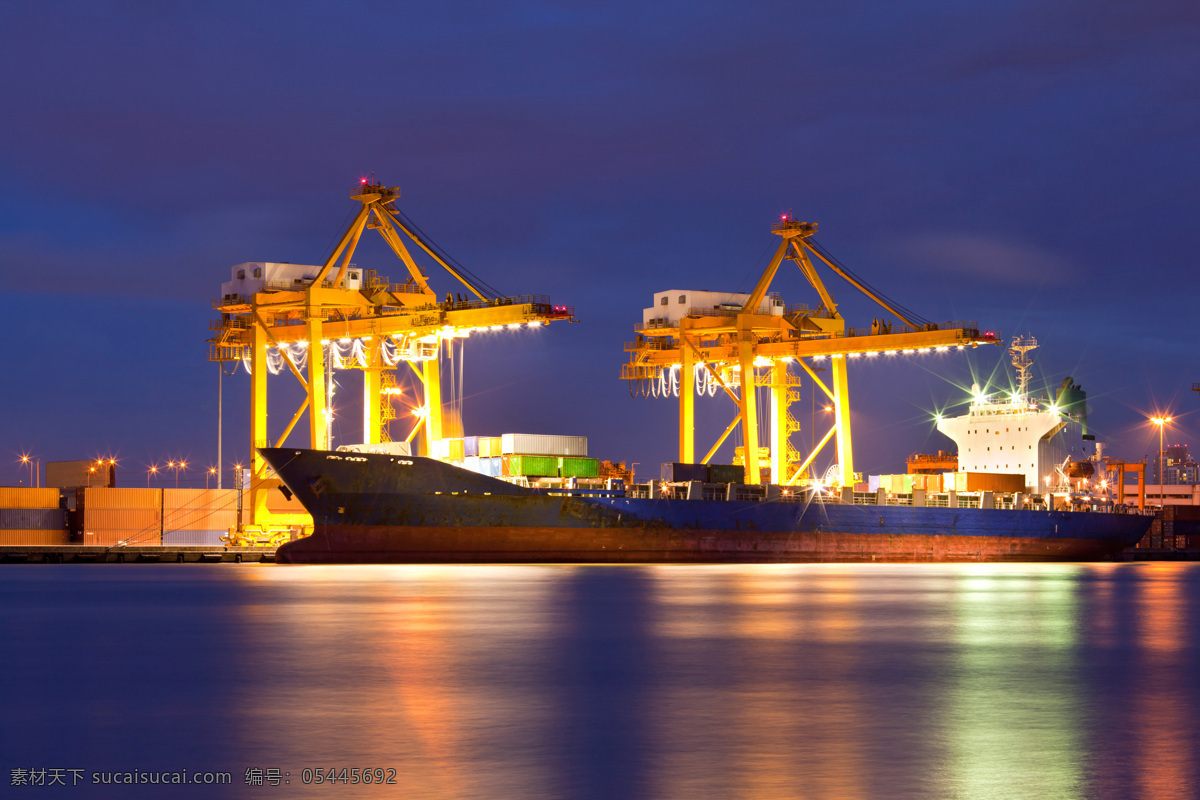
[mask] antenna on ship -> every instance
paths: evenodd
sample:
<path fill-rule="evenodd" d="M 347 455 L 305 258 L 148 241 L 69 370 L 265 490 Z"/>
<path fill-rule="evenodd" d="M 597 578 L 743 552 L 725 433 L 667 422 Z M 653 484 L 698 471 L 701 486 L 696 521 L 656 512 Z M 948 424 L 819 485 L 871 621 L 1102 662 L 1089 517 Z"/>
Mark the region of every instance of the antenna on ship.
<path fill-rule="evenodd" d="M 1034 360 L 1028 353 L 1038 347 L 1036 339 L 1031 335 L 1015 336 L 1009 350 L 1012 365 L 1017 369 L 1018 388 L 1016 396 L 1022 400 L 1026 399 L 1026 392 L 1030 377 L 1028 372 Z"/>

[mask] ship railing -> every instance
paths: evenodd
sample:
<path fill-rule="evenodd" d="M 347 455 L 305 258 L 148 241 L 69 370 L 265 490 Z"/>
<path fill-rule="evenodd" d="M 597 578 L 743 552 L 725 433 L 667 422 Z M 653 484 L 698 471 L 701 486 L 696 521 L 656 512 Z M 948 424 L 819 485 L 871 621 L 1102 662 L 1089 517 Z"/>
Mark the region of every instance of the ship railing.
<path fill-rule="evenodd" d="M 634 328 L 635 333 L 641 333 L 646 331 L 661 330 L 666 330 L 679 327 L 678 322 L 665 319 L 657 319 L 650 322 L 651 323 L 635 324 Z"/>
<path fill-rule="evenodd" d="M 847 328 L 846 337 L 855 337 L 886 334 L 911 333 L 934 331 L 962 330 L 966 333 L 968 338 L 978 338 L 979 334 L 978 322 L 960 320 L 932 323 L 925 326 L 916 327 L 905 324 L 884 322 L 876 326 L 857 328 Z"/>
<path fill-rule="evenodd" d="M 628 496 L 625 490 L 612 490 L 602 489 L 580 488 L 571 489 L 567 488 L 540 488 L 536 489 L 531 489 L 531 493 L 541 495 L 564 496 L 616 497 L 624 497 Z"/>

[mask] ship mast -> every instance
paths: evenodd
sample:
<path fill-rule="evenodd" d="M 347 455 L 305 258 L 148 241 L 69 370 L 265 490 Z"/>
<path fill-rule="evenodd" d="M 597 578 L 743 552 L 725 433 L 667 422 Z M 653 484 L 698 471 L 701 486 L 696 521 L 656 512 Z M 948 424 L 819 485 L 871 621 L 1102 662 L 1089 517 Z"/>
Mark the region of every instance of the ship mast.
<path fill-rule="evenodd" d="M 1009 349 L 1012 365 L 1016 368 L 1018 385 L 1016 397 L 1022 401 L 1026 399 L 1027 388 L 1030 379 L 1029 370 L 1034 360 L 1028 353 L 1037 348 L 1038 344 L 1033 335 L 1015 336 Z"/>

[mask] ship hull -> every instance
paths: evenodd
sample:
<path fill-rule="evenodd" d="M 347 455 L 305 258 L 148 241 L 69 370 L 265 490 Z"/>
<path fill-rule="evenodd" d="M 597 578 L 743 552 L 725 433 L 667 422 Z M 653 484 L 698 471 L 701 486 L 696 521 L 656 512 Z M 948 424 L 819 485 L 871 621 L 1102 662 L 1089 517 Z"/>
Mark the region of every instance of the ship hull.
<path fill-rule="evenodd" d="M 1140 539 L 1150 524 L 1149 518 L 1116 514 L 845 505 L 836 503 L 714 501 L 544 495 L 434 461 L 377 456 L 346 456 L 318 451 L 264 450 L 263 454 L 314 517 L 314 535 L 281 546 L 276 557 L 281 563 L 688 563 L 1030 561 L 1106 559 Z"/>

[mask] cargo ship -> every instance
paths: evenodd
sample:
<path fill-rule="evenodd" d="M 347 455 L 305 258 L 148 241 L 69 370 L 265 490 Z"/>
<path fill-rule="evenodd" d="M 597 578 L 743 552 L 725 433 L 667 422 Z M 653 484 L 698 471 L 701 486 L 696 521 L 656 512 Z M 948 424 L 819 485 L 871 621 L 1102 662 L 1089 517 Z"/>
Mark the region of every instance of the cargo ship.
<path fill-rule="evenodd" d="M 838 497 L 825 497 L 817 487 L 801 490 L 726 484 L 724 499 L 715 499 L 697 482 L 689 484 L 684 497 L 656 495 L 653 482 L 646 497 L 634 487 L 600 490 L 522 486 L 429 458 L 381 453 L 264 448 L 258 451 L 314 518 L 314 534 L 282 545 L 275 556 L 279 563 L 691 563 L 1012 561 L 1103 560 L 1143 538 L 1153 519 L 1144 515 L 1083 511 L 859 505 L 849 487 Z"/>

